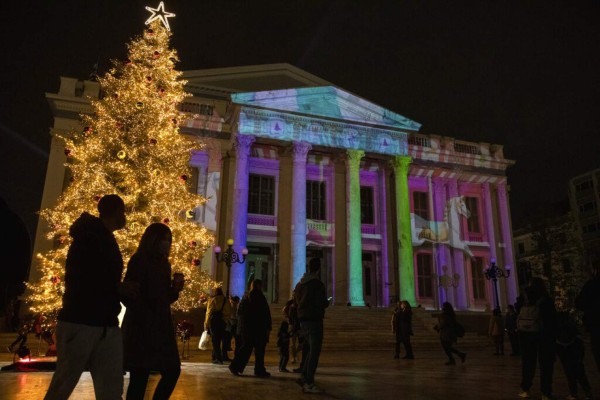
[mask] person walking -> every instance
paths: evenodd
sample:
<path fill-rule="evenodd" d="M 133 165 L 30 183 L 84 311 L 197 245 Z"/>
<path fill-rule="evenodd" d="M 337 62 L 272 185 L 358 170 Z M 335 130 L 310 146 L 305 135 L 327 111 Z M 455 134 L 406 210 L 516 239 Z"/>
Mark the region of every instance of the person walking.
<path fill-rule="evenodd" d="M 232 336 L 234 344 L 234 358 L 238 351 L 241 347 L 241 338 L 238 332 L 238 308 L 240 300 L 239 296 L 233 296 L 230 300 L 231 310 L 231 314 L 230 318 L 229 325 L 230 332 Z M 224 356 L 224 361 L 233 361 L 231 360 L 226 360 Z"/>
<path fill-rule="evenodd" d="M 121 399 L 123 391 L 123 360 L 121 331 L 118 325 L 118 315 L 121 309 L 120 296 L 135 292 L 137 287 L 121 283 L 123 264 L 122 256 L 113 232 L 124 228 L 126 222 L 124 201 L 117 195 L 106 195 L 98 201 L 99 218 L 85 212 L 71 225 L 69 232 L 73 240 L 67 255 L 65 267 L 65 288 L 62 307 L 58 314 L 56 331 L 57 343 L 57 360 L 56 369 L 45 397 L 46 400 L 67 399 L 77 384 L 82 373 L 87 367 L 91 373 L 96 398 L 106 400 Z"/>
<path fill-rule="evenodd" d="M 307 353 L 299 381 L 305 393 L 318 393 L 323 391 L 314 383 L 316 370 L 318 365 L 323 339 L 323 321 L 325 310 L 329 305 L 329 301 L 327 298 L 326 289 L 320 278 L 320 258 L 312 258 L 309 263 L 307 271 L 296 286 L 294 292 L 297 307 L 298 319 L 308 347 L 303 349 L 303 358 L 305 350 Z"/>
<path fill-rule="evenodd" d="M 280 325 L 278 332 L 278 336 L 277 345 L 280 357 L 279 368 L 279 372 L 290 372 L 287 368 L 287 364 L 289 360 L 290 335 L 289 328 L 289 323 L 285 320 L 283 320 Z"/>
<path fill-rule="evenodd" d="M 575 307 L 583 312 L 583 322 L 586 329 L 590 334 L 590 340 L 592 353 L 598 370 L 600 371 L 600 272 L 597 272 L 595 276 L 585 283 L 575 300 Z"/>
<path fill-rule="evenodd" d="M 584 344 L 577 325 L 569 312 L 561 312 L 557 314 L 557 337 L 556 348 L 558 357 L 561 363 L 567 379 L 569 390 L 569 395 L 564 399 L 569 400 L 577 400 L 578 382 L 585 392 L 585 400 L 591 400 L 593 397 L 591 387 L 585 371 L 584 362 L 584 355 L 585 353 Z"/>
<path fill-rule="evenodd" d="M 453 347 L 457 340 L 457 328 L 458 324 L 452 304 L 448 302 L 444 302 L 442 306 L 442 311 L 438 318 L 438 324 L 433 328 L 439 332 L 441 345 L 448 358 L 448 360 L 445 365 L 455 365 L 456 363 L 452 354 L 457 354 L 463 364 L 466 359 L 466 353 L 459 350 Z"/>
<path fill-rule="evenodd" d="M 400 353 L 400 344 L 403 342 L 406 354 L 402 359 L 414 359 L 413 349 L 411 343 L 411 336 L 413 335 L 412 320 L 412 310 L 409 303 L 406 301 L 399 301 L 392 318 L 392 329 L 396 339 L 396 345 L 394 358 L 398 360 Z"/>
<path fill-rule="evenodd" d="M 253 350 L 255 358 L 254 376 L 266 378 L 270 377 L 270 373 L 266 371 L 264 363 L 265 350 L 268 342 L 269 334 L 272 329 L 272 322 L 271 315 L 268 303 L 262 291 L 262 280 L 256 279 L 251 282 L 251 290 L 241 301 L 238 308 L 238 329 L 242 338 L 242 345 L 229 366 L 229 370 L 233 375 L 238 376 L 243 373 Z"/>
<path fill-rule="evenodd" d="M 124 297 L 124 303 L 127 307 L 122 326 L 124 341 L 124 365 L 126 370 L 130 371 L 130 380 L 126 396 L 126 400 L 142 400 L 145 394 L 150 372 L 155 371 L 160 372 L 161 378 L 154 392 L 154 399 L 168 399 L 174 390 L 180 374 L 180 360 L 172 318 L 170 305 L 177 300 L 184 284 L 182 277 L 176 275 L 171 281 L 171 266 L 168 260 L 172 239 L 171 230 L 164 223 L 154 223 L 147 227 L 141 239 L 137 250 L 129 262 L 124 282 L 136 284 L 141 288 L 138 294 Z"/>
<path fill-rule="evenodd" d="M 488 334 L 492 339 L 495 349 L 494 355 L 504 355 L 504 336 L 505 328 L 504 321 L 501 314 L 501 310 L 499 308 L 495 308 L 489 322 Z"/>
<path fill-rule="evenodd" d="M 511 356 L 516 356 L 520 355 L 519 343 L 518 339 L 517 328 L 517 314 L 513 305 L 508 305 L 507 310 L 505 317 L 505 330 L 508 336 L 511 347 Z"/>
<path fill-rule="evenodd" d="M 554 301 L 550 298 L 544 282 L 540 277 L 534 277 L 525 291 L 525 304 L 521 308 L 517 322 L 521 353 L 522 374 L 520 387 L 522 391 L 517 395 L 522 398 L 529 398 L 537 363 L 539 363 L 542 400 L 552 399 L 552 389 L 553 371 L 556 352 L 556 312 Z"/>
<path fill-rule="evenodd" d="M 205 330 L 209 330 L 210 332 L 212 343 L 212 363 L 222 365 L 224 360 L 224 355 L 227 355 L 226 350 L 226 345 L 224 341 L 226 322 L 231 317 L 231 307 L 228 299 L 224 296 L 222 288 L 219 287 L 215 289 L 215 293 L 208 303 L 204 326 Z"/>

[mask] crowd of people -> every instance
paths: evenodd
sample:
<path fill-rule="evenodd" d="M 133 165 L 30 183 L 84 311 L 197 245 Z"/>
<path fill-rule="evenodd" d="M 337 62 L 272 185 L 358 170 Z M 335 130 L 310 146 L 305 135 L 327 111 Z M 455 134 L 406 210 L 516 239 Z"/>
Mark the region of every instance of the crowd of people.
<path fill-rule="evenodd" d="M 96 398 L 122 399 L 125 371 L 130 371 L 130 381 L 126 395 L 126 399 L 144 399 L 150 372 L 159 372 L 161 376 L 154 393 L 154 399 L 168 399 L 174 390 L 181 372 L 180 361 L 170 305 L 177 300 L 185 284 L 182 274 L 172 274 L 169 258 L 172 238 L 169 226 L 156 222 L 147 227 L 134 254 L 129 261 L 126 274 L 122 282 L 123 260 L 113 232 L 125 227 L 125 205 L 118 195 L 106 195 L 98 203 L 99 218 L 84 212 L 69 229 L 73 240 L 68 252 L 65 268 L 65 291 L 52 342 L 56 341 L 57 366 L 44 399 L 68 399 L 86 367 L 91 372 Z M 542 278 L 533 278 L 516 304 L 508 306 L 504 317 L 500 309 L 495 309 L 490 317 L 488 334 L 492 339 L 496 356 L 504 355 L 504 339 L 508 336 L 512 355 L 521 357 L 522 374 L 519 397 L 529 399 L 536 368 L 539 364 L 542 399 L 551 399 L 555 357 L 560 360 L 568 381 L 569 399 L 576 399 L 579 385 L 588 399 L 592 398 L 591 387 L 583 366 L 584 346 L 579 328 L 570 313 L 557 311 Z M 254 376 L 267 379 L 270 375 L 265 367 L 264 358 L 273 322 L 269 305 L 264 295 L 261 280 L 253 278 L 242 298 L 225 296 L 219 287 L 208 301 L 203 328 L 211 335 L 213 364 L 229 363 L 229 370 L 235 377 L 243 374 L 250 357 L 254 352 Z M 330 302 L 320 275 L 320 259 L 314 258 L 308 262 L 307 271 L 295 287 L 292 298 L 285 304 L 283 320 L 278 328 L 276 345 L 280 355 L 279 372 L 289 372 L 287 367 L 291 357 L 294 364 L 301 351 L 299 367 L 292 370 L 301 374 L 297 381 L 305 393 L 319 393 L 323 390 L 314 383 L 323 341 L 323 319 Z M 600 275 L 584 285 L 574 305 L 584 313 L 583 321 L 590 334 L 593 356 L 600 371 Z M 456 348 L 457 339 L 463 336 L 465 329 L 457 318 L 451 303 L 444 302 L 435 327 L 449 366 L 456 365 L 455 354 L 463 364 L 468 354 Z M 405 300 L 398 302 L 392 317 L 392 331 L 396 338 L 394 358 L 399 359 L 402 345 L 405 352 L 403 359 L 415 360 L 411 339 L 414 334 L 411 305 Z M 25 346 L 31 326 L 25 324 L 10 348 Z M 118 321 L 121 301 L 127 306 L 121 328 Z"/>

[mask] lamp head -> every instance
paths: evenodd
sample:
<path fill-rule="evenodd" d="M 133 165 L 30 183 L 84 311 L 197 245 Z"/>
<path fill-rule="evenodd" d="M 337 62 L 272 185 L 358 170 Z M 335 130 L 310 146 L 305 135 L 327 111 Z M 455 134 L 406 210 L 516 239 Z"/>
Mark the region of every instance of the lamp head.
<path fill-rule="evenodd" d="M 215 254 L 219 254 L 221 251 L 221 250 L 220 246 L 214 246 L 213 251 Z"/>
<path fill-rule="evenodd" d="M 246 256 L 248 254 L 248 250 L 247 248 L 243 248 L 241 251 L 242 255 Z"/>
<path fill-rule="evenodd" d="M 227 241 L 227 245 L 229 246 L 233 246 L 234 242 L 234 240 L 232 239 L 228 239 Z"/>

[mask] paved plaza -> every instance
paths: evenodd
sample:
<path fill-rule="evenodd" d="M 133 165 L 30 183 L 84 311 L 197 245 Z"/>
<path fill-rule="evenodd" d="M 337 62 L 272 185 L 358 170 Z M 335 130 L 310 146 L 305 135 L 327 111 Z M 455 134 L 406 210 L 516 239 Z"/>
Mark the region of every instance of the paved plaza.
<path fill-rule="evenodd" d="M 467 363 L 454 366 L 444 366 L 445 359 L 441 348 L 426 349 L 416 348 L 416 360 L 393 360 L 391 351 L 325 351 L 317 373 L 316 383 L 325 390 L 323 394 L 304 394 L 296 383 L 297 374 L 276 372 L 278 356 L 272 349 L 267 353 L 267 367 L 273 376 L 267 379 L 255 378 L 250 364 L 243 377 L 232 376 L 226 366 L 211 365 L 209 352 L 192 351 L 189 360 L 183 362 L 182 373 L 172 398 L 174 400 L 211 400 L 304 399 L 312 397 L 326 399 L 374 399 L 378 400 L 391 399 L 517 399 L 520 376 L 520 362 L 518 357 L 502 356 L 493 356 L 491 348 L 470 348 L 465 346 L 468 352 Z M 42 399 L 51 378 L 52 372 L 30 372 L 24 373 L 0 372 L 0 400 L 25 400 Z M 71 398 L 81 400 L 94 399 L 92 383 L 89 373 L 85 373 Z M 561 365 L 555 364 L 555 394 L 559 400 L 568 394 Z M 587 372 L 596 394 L 600 394 L 599 376 L 588 351 L 586 359 Z M 535 398 L 540 398 L 539 385 L 539 376 L 536 376 L 532 393 Z M 9 354 L 3 353 L 0 358 L 2 366 L 9 364 Z M 151 390 L 156 384 L 158 376 L 152 376 L 150 382 Z M 126 375 L 125 388 L 129 382 Z M 146 399 L 152 398 L 147 394 Z"/>

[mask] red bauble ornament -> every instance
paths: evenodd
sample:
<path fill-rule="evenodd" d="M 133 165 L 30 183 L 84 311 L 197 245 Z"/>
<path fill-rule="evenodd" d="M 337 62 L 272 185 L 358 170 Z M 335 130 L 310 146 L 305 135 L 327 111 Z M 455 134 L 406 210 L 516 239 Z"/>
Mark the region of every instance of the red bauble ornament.
<path fill-rule="evenodd" d="M 67 148 L 64 149 L 64 153 L 67 157 L 71 154 L 71 150 Z"/>
<path fill-rule="evenodd" d="M 188 244 L 190 248 L 195 248 L 197 244 L 197 242 L 195 241 L 190 241 Z"/>
<path fill-rule="evenodd" d="M 173 124 L 176 125 L 177 125 L 178 122 L 177 119 L 173 118 L 172 121 Z"/>
<path fill-rule="evenodd" d="M 159 91 L 159 92 L 162 96 L 163 94 L 164 96 L 165 90 L 164 88 L 160 88 Z"/>
<path fill-rule="evenodd" d="M 93 198 L 97 203 L 102 197 L 103 196 L 97 195 L 96 194 Z"/>
<path fill-rule="evenodd" d="M 149 29 L 146 31 L 148 35 L 152 36 L 154 33 L 153 29 Z"/>
<path fill-rule="evenodd" d="M 84 136 L 86 134 L 91 134 L 92 132 L 92 128 L 88 126 L 87 126 L 83 128 L 83 132 Z"/>
<path fill-rule="evenodd" d="M 170 220 L 169 218 L 165 218 L 161 221 L 165 224 L 168 225 L 170 221 Z"/>
<path fill-rule="evenodd" d="M 149 83 L 150 82 L 152 81 L 152 77 L 151 76 L 147 76 L 146 79 Z"/>
<path fill-rule="evenodd" d="M 148 141 L 150 145 L 155 145 L 157 144 L 157 140 L 152 138 L 150 139 L 148 140 L 150 141 Z"/>
<path fill-rule="evenodd" d="M 160 54 L 158 51 L 154 51 L 153 56 L 155 57 L 153 58 L 158 58 Z"/>
<path fill-rule="evenodd" d="M 72 182 L 76 181 L 74 180 L 76 179 L 72 176 L 73 177 L 70 177 L 69 181 Z"/>
<path fill-rule="evenodd" d="M 127 59 L 123 62 L 125 66 L 126 65 L 131 65 L 132 63 L 133 62 L 129 59 Z"/>
<path fill-rule="evenodd" d="M 179 177 L 179 178 L 182 183 L 185 183 L 187 181 L 188 177 L 186 174 L 184 174 Z"/>
<path fill-rule="evenodd" d="M 192 265 L 195 266 L 199 266 L 201 262 L 200 259 L 195 258 L 195 259 L 192 260 Z"/>

